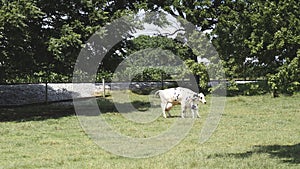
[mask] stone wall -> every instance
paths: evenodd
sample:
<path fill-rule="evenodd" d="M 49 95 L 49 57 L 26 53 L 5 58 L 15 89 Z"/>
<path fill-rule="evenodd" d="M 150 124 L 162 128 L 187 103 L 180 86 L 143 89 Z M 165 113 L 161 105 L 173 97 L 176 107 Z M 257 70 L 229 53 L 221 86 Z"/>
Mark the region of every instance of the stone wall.
<path fill-rule="evenodd" d="M 14 106 L 39 103 L 43 103 L 46 102 L 46 84 L 42 83 L 44 84 L 28 84 L 6 85 L 0 85 L 0 106 Z M 73 90 L 73 84 L 71 83 L 49 83 L 48 85 L 48 89 L 47 98 L 49 102 L 60 101 L 72 100 L 73 97 L 79 98 L 88 97 L 92 97 L 94 93 L 88 93 L 83 91 L 79 93 Z M 85 89 L 84 86 L 81 88 Z"/>
<path fill-rule="evenodd" d="M 45 82 L 40 84 L 26 84 L 4 85 L 0 85 L 0 107 L 7 106 L 17 106 L 21 105 L 41 103 L 45 103 L 46 101 Z M 48 92 L 47 96 L 48 102 L 64 101 L 71 100 L 74 98 L 84 98 L 95 97 L 96 94 L 102 94 L 103 86 L 102 88 L 102 83 L 74 83 L 48 83 Z M 148 91 L 157 90 L 161 88 L 161 82 L 134 82 L 130 83 L 106 83 L 105 89 L 107 94 L 112 90 L 118 90 L 129 89 L 136 93 L 143 94 L 149 94 Z M 170 82 L 165 82 L 163 87 L 171 87 L 175 84 Z"/>

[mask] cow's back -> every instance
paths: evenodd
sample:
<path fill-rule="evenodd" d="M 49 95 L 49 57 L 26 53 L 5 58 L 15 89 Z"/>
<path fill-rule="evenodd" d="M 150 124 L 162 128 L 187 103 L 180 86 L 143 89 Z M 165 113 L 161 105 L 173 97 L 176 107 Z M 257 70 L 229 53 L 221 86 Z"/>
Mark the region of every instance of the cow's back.
<path fill-rule="evenodd" d="M 174 88 L 168 88 L 170 89 L 159 90 L 158 93 L 160 97 L 162 102 L 172 102 L 174 92 Z"/>
<path fill-rule="evenodd" d="M 196 93 L 189 89 L 180 87 L 176 87 L 178 88 L 170 88 L 157 91 L 160 93 L 158 93 L 160 97 L 163 102 L 168 102 L 176 104 L 180 104 L 180 102 L 184 99 L 185 99 L 190 96 L 192 96 Z"/>
<path fill-rule="evenodd" d="M 191 96 L 197 93 L 195 93 L 195 92 L 187 88 L 179 87 L 176 88 L 176 89 L 180 94 L 182 98 L 189 96 Z"/>

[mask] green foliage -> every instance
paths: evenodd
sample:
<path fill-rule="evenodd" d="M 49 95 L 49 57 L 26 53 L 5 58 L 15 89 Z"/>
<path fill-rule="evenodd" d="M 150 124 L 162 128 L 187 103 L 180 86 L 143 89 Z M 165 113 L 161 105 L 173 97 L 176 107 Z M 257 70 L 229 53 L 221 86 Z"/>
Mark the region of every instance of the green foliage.
<path fill-rule="evenodd" d="M 46 0 L 13 0 L 9 1 L 1 0 L 0 5 L 0 83 L 9 83 L 19 81 L 38 81 L 44 79 L 48 81 L 69 80 L 72 75 L 77 56 L 89 37 L 103 26 L 120 17 L 139 12 L 143 9 L 145 11 L 159 11 L 164 10 L 174 16 L 180 16 L 179 21 L 183 27 L 187 26 L 186 20 L 197 26 L 183 34 L 179 34 L 175 40 L 163 35 L 156 37 L 142 36 L 130 39 L 124 39 L 109 50 L 99 69 L 100 74 L 97 78 L 103 77 L 107 79 L 123 59 L 137 51 L 149 48 L 158 48 L 171 51 L 174 55 L 179 56 L 183 61 L 188 60 L 191 72 L 200 77 L 200 88 L 207 88 L 205 84 L 208 80 L 204 67 L 196 64 L 197 57 L 204 58 L 208 56 L 213 64 L 207 65 L 206 70 L 210 75 L 209 79 L 224 80 L 219 78 L 225 73 L 227 80 L 238 79 L 262 79 L 268 75 L 270 89 L 277 92 L 291 94 L 299 90 L 298 67 L 297 51 L 300 46 L 300 9 L 299 11 L 300 1 L 294 0 L 270 1 L 255 0 L 243 1 L 231 1 L 227 0 L 217 1 L 206 0 L 200 1 L 128 1 L 108 1 L 71 0 L 67 3 L 63 0 L 52 1 Z M 144 23 L 152 23 L 161 27 L 170 24 L 165 13 L 150 13 L 144 18 Z M 219 54 L 209 53 L 211 48 L 205 45 L 203 37 L 199 37 L 195 32 L 206 30 L 210 40 Z M 156 75 L 149 75 L 158 73 L 153 70 L 147 70 L 143 78 L 140 73 L 139 79 L 157 79 Z M 123 24 L 129 31 L 136 27 L 142 27 L 138 24 L 130 25 Z M 259 89 L 254 85 L 245 94 L 250 94 Z M 190 37 L 188 45 L 182 43 L 185 37 Z M 108 33 L 103 29 L 100 34 Z M 225 72 L 220 72 L 223 65 Z M 232 91 L 236 89 L 232 85 Z M 223 60 L 218 60 L 219 56 Z"/>
<path fill-rule="evenodd" d="M 123 62 L 119 65 L 117 70 L 114 73 L 114 80 L 117 81 L 161 81 L 162 77 L 165 81 L 167 79 L 171 79 L 171 75 L 175 76 L 180 74 L 182 69 L 181 61 L 176 58 L 170 51 L 163 50 L 162 48 L 148 48 L 142 49 L 136 51 L 132 51 L 132 54 L 126 57 Z M 147 44 L 147 42 L 144 42 L 143 45 Z M 153 41 L 149 41 L 150 43 Z"/>
<path fill-rule="evenodd" d="M 36 5 L 36 1 L 30 0 L 20 0 L 18 1 L 1 1 L 0 4 L 0 82 L 3 83 L 15 78 L 22 78 L 22 76 L 27 77 L 31 74 L 32 75 L 34 71 L 38 69 L 38 65 L 36 65 L 37 58 L 36 58 L 40 51 L 40 43 L 41 43 L 39 28 L 41 25 L 40 23 L 44 14 Z"/>
<path fill-rule="evenodd" d="M 300 90 L 300 51 L 299 49 L 298 56 L 291 61 L 288 61 L 285 63 L 279 68 L 277 73 L 273 75 L 270 74 L 268 77 L 268 84 L 273 92 L 275 94 L 279 92 L 280 93 L 287 94 L 291 95 Z"/>
<path fill-rule="evenodd" d="M 103 1 L 93 2 L 88 0 L 78 1 L 70 1 L 66 2 L 62 0 L 54 1 L 16 0 L 10 1 L 0 1 L 0 79 L 0 83 L 7 83 L 17 81 L 21 81 L 22 77 L 26 81 L 31 82 L 30 78 L 35 79 L 35 74 L 40 74 L 49 75 L 48 79 L 42 78 L 47 81 L 69 79 L 72 75 L 74 67 L 75 61 L 83 44 L 94 32 L 114 18 L 118 18 L 122 15 L 126 15 L 126 13 L 118 11 L 128 10 L 127 4 L 123 6 L 113 3 L 109 4 Z M 63 78 L 53 79 L 50 75 L 52 74 L 67 76 L 67 78 Z"/>
<path fill-rule="evenodd" d="M 102 82 L 103 77 L 105 81 L 106 82 L 111 82 L 113 77 L 113 73 L 106 71 L 99 71 L 97 74 L 96 78 L 96 82 Z"/>
<path fill-rule="evenodd" d="M 300 43 L 299 32 L 300 34 L 299 10 L 296 8 L 300 5 L 299 1 L 291 0 L 285 0 L 283 1 L 255 1 L 251 2 L 241 1 L 236 2 L 230 1 L 225 1 L 218 9 L 220 13 L 216 27 L 212 32 L 213 42 L 221 57 L 224 61 L 224 66 L 226 70 L 227 77 L 232 78 L 245 78 L 249 77 L 256 78 L 263 77 L 268 74 L 274 74 L 277 70 L 287 59 L 291 60 L 296 57 L 296 53 Z"/>
<path fill-rule="evenodd" d="M 149 67 L 151 68 L 146 68 L 140 73 L 136 74 L 132 80 L 133 81 L 137 82 L 142 81 L 161 81 L 163 77 L 164 80 L 168 79 L 172 79 L 171 78 L 170 74 L 166 74 L 163 70 L 155 68 L 153 68 Z"/>
<path fill-rule="evenodd" d="M 163 76 L 164 80 L 173 78 L 173 80 L 183 79 L 186 75 L 191 73 L 195 74 L 200 75 L 203 67 L 195 66 L 198 64 L 192 65 L 196 62 L 190 59 L 185 65 L 183 61 L 195 56 L 191 52 L 190 48 L 187 46 L 170 38 L 159 36 L 154 37 L 143 35 L 129 41 L 128 44 L 131 44 L 126 48 L 127 54 L 122 63 L 119 67 L 124 67 L 124 71 L 117 71 L 116 76 L 118 80 L 137 81 L 160 81 Z M 187 67 L 190 69 L 188 71 Z"/>
<path fill-rule="evenodd" d="M 266 94 L 268 91 L 269 93 L 269 87 L 268 89 L 267 81 L 260 81 L 256 82 L 243 84 L 238 85 L 239 90 L 242 95 L 251 96 L 255 95 L 259 95 Z"/>
<path fill-rule="evenodd" d="M 129 41 L 128 44 L 130 44 L 127 48 L 128 53 L 127 54 L 129 55 L 134 53 L 140 50 L 142 50 L 150 48 L 158 48 L 161 50 L 167 50 L 171 52 L 175 55 L 184 60 L 191 57 L 191 52 L 189 51 L 189 47 L 184 45 L 180 42 L 178 42 L 173 39 L 167 37 L 159 36 L 155 36 L 153 37 L 145 35 L 142 35 Z"/>
<path fill-rule="evenodd" d="M 202 63 L 198 63 L 193 60 L 189 59 L 185 60 L 185 63 L 189 69 L 185 71 L 192 72 L 193 75 L 198 75 L 200 78 L 199 87 L 200 85 L 201 90 L 206 91 L 208 90 L 208 86 L 209 78 L 210 78 L 207 71 L 207 67 Z"/>
<path fill-rule="evenodd" d="M 230 84 L 226 84 L 227 86 L 227 95 L 230 96 L 235 96 L 240 94 L 240 92 L 238 91 L 240 91 L 238 86 L 236 82 L 233 80 L 232 80 L 228 83 Z"/>
<path fill-rule="evenodd" d="M 246 96 L 261 95 L 268 93 L 270 91 L 266 80 L 261 80 L 252 82 L 237 84 L 235 80 L 230 80 L 226 85 L 226 90 L 224 84 L 221 84 L 210 88 L 209 91 L 212 92 L 218 92 L 218 90 L 224 90 L 228 91 L 226 92 L 227 96 L 235 96 L 242 95 Z"/>

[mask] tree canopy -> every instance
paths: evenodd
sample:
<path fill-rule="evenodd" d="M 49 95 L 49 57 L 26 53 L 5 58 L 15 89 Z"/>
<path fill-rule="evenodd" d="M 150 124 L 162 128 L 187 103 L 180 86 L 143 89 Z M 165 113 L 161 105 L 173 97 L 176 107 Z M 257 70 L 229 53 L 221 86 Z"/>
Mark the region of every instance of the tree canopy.
<path fill-rule="evenodd" d="M 124 0 L 114 0 L 110 1 L 94 0 L 69 1 L 61 0 L 0 0 L 0 83 L 48 81 L 70 81 L 78 54 L 90 36 L 102 27 L 121 17 L 146 11 L 162 11 L 186 20 L 194 25 L 193 30 L 205 32 L 219 54 L 228 79 L 267 79 L 271 90 L 282 92 L 292 93 L 299 90 L 300 80 L 299 68 L 300 46 L 300 14 L 299 10 L 300 2 L 295 0 L 269 0 L 265 1 L 261 0 L 205 0 L 201 1 L 191 0 L 146 1 Z M 160 48 L 168 50 L 186 61 L 195 74 L 203 77 L 205 73 L 204 65 L 197 62 L 198 53 L 177 39 L 162 35 L 156 37 L 144 36 L 122 40 L 108 52 L 99 69 L 100 76 L 107 76 L 130 54 L 146 48 Z M 145 22 L 151 22 L 159 25 L 168 20 L 156 20 L 154 15 L 145 18 Z"/>

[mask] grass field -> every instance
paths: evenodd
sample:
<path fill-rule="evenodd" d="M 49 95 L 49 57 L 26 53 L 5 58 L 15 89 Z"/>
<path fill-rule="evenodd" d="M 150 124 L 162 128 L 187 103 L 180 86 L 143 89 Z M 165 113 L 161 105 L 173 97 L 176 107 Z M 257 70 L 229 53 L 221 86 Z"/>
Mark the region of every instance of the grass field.
<path fill-rule="evenodd" d="M 82 128 L 71 105 L 41 105 L 26 107 L 0 109 L 0 168 L 101 168 L 115 168 L 119 169 L 138 168 L 161 169 L 172 168 L 295 168 L 300 168 L 300 94 L 289 97 L 282 96 L 278 98 L 273 98 L 269 95 L 259 96 L 251 96 L 228 97 L 226 101 L 226 108 L 218 127 L 208 141 L 203 144 L 199 144 L 199 135 L 208 113 L 210 105 L 209 103 L 210 97 L 207 98 L 208 104 L 201 107 L 201 118 L 196 120 L 191 130 L 184 140 L 169 151 L 163 154 L 149 158 L 135 159 L 118 156 L 107 152 L 95 144 Z M 148 124 L 130 122 L 117 112 L 109 98 L 105 100 L 101 99 L 98 102 L 104 114 L 99 115 L 105 119 L 117 130 L 129 136 L 142 138 L 158 134 L 170 126 L 179 117 L 165 119 L 161 117 Z M 147 96 L 133 94 L 131 97 L 135 107 L 142 110 L 148 108 Z M 180 108 L 176 107 L 171 113 L 178 116 Z M 88 107 L 88 101 L 82 102 Z"/>

